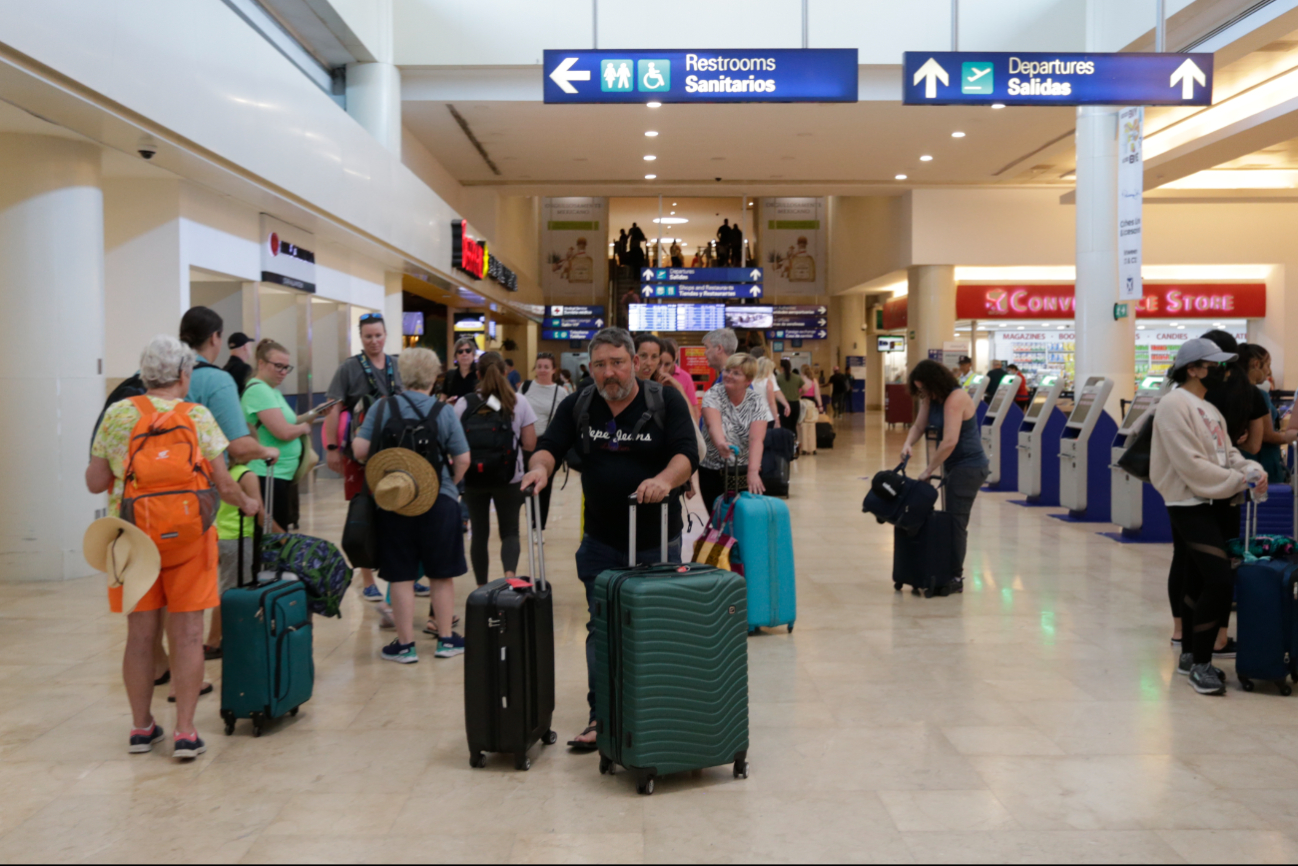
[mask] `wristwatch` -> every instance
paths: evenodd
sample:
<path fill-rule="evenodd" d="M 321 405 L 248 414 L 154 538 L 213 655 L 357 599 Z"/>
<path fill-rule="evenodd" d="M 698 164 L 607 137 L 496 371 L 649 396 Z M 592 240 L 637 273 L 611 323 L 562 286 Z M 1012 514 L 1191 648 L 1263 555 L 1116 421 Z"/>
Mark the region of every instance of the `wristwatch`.
<path fill-rule="evenodd" d="M 325 448 L 329 451 L 334 451 L 338 450 L 339 445 L 335 444 L 328 444 Z"/>

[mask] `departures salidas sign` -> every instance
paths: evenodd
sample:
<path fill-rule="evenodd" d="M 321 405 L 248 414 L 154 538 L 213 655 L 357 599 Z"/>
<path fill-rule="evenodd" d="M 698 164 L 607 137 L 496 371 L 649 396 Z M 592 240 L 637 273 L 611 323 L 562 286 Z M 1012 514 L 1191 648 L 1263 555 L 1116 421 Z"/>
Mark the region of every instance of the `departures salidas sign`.
<path fill-rule="evenodd" d="M 1058 54 L 1039 52 L 904 52 L 903 103 L 909 105 L 993 104 L 1016 105 L 1161 105 L 1204 106 L 1212 103 L 1213 54 Z"/>
<path fill-rule="evenodd" d="M 544 102 L 548 104 L 605 103 L 822 102 L 856 102 L 858 98 L 858 58 L 857 49 L 704 49 L 696 50 L 544 51 Z"/>

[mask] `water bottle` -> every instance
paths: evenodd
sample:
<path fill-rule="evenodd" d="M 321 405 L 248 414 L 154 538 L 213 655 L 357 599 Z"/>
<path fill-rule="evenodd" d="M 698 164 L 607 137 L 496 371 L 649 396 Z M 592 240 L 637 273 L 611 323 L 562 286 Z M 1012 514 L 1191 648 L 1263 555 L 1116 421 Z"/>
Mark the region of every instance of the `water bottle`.
<path fill-rule="evenodd" d="M 1264 471 L 1259 468 L 1253 467 L 1246 470 L 1246 478 L 1250 492 L 1255 491 L 1257 484 L 1266 477 Z M 1267 498 L 1267 493 L 1258 494 L 1253 492 L 1251 494 L 1255 502 L 1260 503 L 1266 502 Z"/>

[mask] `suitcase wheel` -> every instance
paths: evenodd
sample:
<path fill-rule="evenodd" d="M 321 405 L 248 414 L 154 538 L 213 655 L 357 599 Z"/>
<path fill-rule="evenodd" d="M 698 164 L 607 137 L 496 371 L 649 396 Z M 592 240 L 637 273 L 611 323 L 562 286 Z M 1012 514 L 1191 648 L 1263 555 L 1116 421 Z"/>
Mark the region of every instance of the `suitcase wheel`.
<path fill-rule="evenodd" d="M 289 715 L 294 717 L 297 716 L 300 708 L 300 706 L 296 706 L 291 709 Z"/>
<path fill-rule="evenodd" d="M 792 633 L 794 629 L 794 625 L 795 624 L 792 623 L 788 624 L 787 629 L 788 633 Z"/>
<path fill-rule="evenodd" d="M 473 752 L 470 756 L 470 766 L 473 768 L 481 768 L 485 767 L 486 759 L 485 753 L 481 752 Z"/>
<path fill-rule="evenodd" d="M 735 761 L 733 772 L 734 777 L 737 778 L 747 779 L 749 776 L 749 766 L 747 760 Z"/>
<path fill-rule="evenodd" d="M 901 582 L 894 582 L 894 590 L 900 592 L 903 588 L 904 584 Z"/>
<path fill-rule="evenodd" d="M 648 775 L 637 781 L 636 789 L 639 794 L 648 796 L 653 794 L 655 783 L 653 775 Z"/>
<path fill-rule="evenodd" d="M 253 735 L 255 738 L 261 736 L 265 719 L 264 714 L 255 712 L 251 714 L 251 718 L 253 726 Z"/>
<path fill-rule="evenodd" d="M 531 765 L 530 758 L 525 754 L 515 755 L 515 768 L 519 771 L 525 771 L 529 770 Z"/>
<path fill-rule="evenodd" d="M 1245 692 L 1254 692 L 1255 686 L 1252 680 L 1244 677 L 1240 677 L 1241 686 Z"/>
<path fill-rule="evenodd" d="M 221 716 L 224 721 L 224 732 L 226 736 L 232 735 L 235 727 L 235 718 L 233 713 L 226 710 L 221 710 Z"/>
<path fill-rule="evenodd" d="M 1284 680 L 1277 682 L 1277 687 L 1281 695 L 1287 697 L 1292 695 L 1292 688 Z"/>
<path fill-rule="evenodd" d="M 544 737 L 544 743 L 547 745 L 554 745 L 557 741 L 558 737 L 557 732 L 553 730 L 549 730 Z"/>
<path fill-rule="evenodd" d="M 601 754 L 599 764 L 599 770 L 600 774 L 612 774 L 612 765 L 613 763 L 611 759 Z"/>

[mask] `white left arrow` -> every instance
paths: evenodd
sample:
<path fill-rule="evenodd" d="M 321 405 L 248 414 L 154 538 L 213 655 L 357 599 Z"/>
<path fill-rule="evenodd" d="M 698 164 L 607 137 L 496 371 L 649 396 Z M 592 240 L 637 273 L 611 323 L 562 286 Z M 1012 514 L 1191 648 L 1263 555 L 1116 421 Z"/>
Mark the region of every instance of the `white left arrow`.
<path fill-rule="evenodd" d="M 565 93 L 575 94 L 579 91 L 571 85 L 571 81 L 589 81 L 591 77 L 590 70 L 578 71 L 571 68 L 580 59 L 576 57 L 570 57 L 564 59 L 549 76 Z"/>
<path fill-rule="evenodd" d="M 1202 86 L 1206 86 L 1206 75 L 1191 59 L 1186 59 L 1171 76 L 1170 86 L 1175 87 L 1179 82 L 1182 86 L 1182 99 L 1189 100 L 1194 98 L 1194 86 L 1195 82 Z"/>
<path fill-rule="evenodd" d="M 937 80 L 941 81 L 943 85 L 949 85 L 949 78 L 947 72 L 936 62 L 935 58 L 930 57 L 916 72 L 912 84 L 917 85 L 922 81 L 926 81 L 925 92 L 925 97 L 933 100 L 937 96 L 936 85 Z"/>

